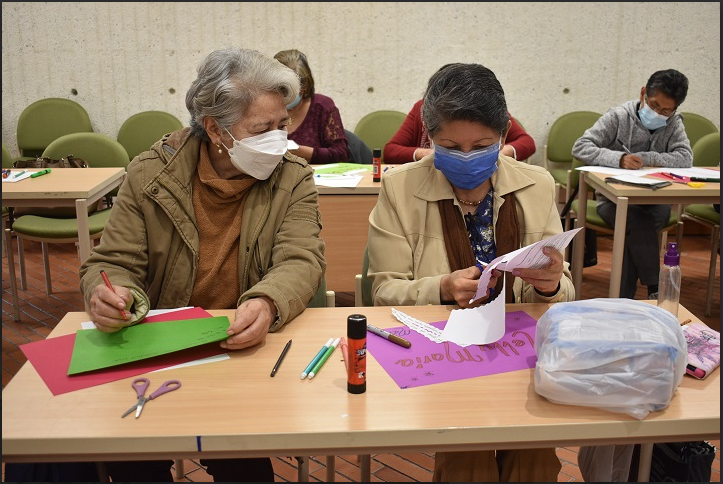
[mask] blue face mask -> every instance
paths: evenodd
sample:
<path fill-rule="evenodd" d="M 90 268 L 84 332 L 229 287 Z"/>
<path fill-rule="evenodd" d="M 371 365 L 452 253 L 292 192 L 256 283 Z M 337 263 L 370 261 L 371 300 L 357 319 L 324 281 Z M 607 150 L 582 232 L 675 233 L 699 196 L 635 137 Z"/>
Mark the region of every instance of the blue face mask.
<path fill-rule="evenodd" d="M 497 162 L 500 149 L 500 141 L 488 147 L 466 153 L 434 145 L 434 167 L 441 171 L 453 186 L 464 189 L 473 189 L 480 185 L 491 177 L 498 167 Z"/>
<path fill-rule="evenodd" d="M 289 109 L 293 109 L 294 107 L 298 105 L 302 98 L 300 93 L 291 103 L 287 104 L 287 110 Z"/>
<path fill-rule="evenodd" d="M 639 109 L 638 114 L 643 125 L 649 130 L 656 130 L 666 125 L 667 119 L 670 117 L 663 116 L 657 113 L 646 104 L 643 108 Z"/>

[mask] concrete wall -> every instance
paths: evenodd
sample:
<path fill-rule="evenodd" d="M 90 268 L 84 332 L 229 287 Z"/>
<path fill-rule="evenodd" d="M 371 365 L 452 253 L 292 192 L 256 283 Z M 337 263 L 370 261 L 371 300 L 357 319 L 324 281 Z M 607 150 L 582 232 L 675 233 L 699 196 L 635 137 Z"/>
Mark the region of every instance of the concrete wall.
<path fill-rule="evenodd" d="M 571 110 L 602 111 L 636 97 L 652 71 L 674 67 L 690 78 L 689 95 L 681 110 L 699 113 L 720 126 L 720 3 L 209 3 L 2 3 L 2 139 L 17 156 L 15 140 L 16 121 L 24 107 L 43 97 L 62 97 L 76 100 L 88 110 L 95 130 L 115 138 L 122 121 L 136 112 L 152 109 L 168 111 L 188 124 L 184 98 L 199 62 L 212 50 L 233 45 L 257 49 L 272 56 L 279 50 L 297 48 L 308 55 L 318 91 L 333 98 L 340 110 L 345 127 L 352 130 L 366 113 L 383 108 L 407 112 L 422 95 L 429 75 L 448 62 L 480 62 L 495 71 L 506 92 L 509 110 L 535 139 L 539 149 L 530 162 L 542 164 L 542 150 L 550 125 L 557 117 Z"/>

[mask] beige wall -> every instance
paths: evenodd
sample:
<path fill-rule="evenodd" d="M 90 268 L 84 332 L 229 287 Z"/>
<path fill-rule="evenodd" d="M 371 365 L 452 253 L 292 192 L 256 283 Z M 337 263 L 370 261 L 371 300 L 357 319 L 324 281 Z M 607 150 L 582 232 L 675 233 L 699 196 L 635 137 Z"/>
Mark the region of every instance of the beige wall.
<path fill-rule="evenodd" d="M 200 60 L 213 49 L 231 46 L 254 48 L 273 56 L 279 49 L 298 48 L 308 55 L 319 92 L 334 98 L 346 127 L 352 130 L 363 115 L 378 108 L 408 111 L 421 96 L 429 76 L 447 62 L 479 62 L 493 69 L 504 85 L 510 112 L 520 120 L 539 146 L 532 163 L 542 164 L 542 149 L 551 123 L 560 115 L 573 110 L 602 111 L 636 97 L 652 71 L 675 67 L 690 78 L 689 95 L 681 110 L 703 114 L 720 127 L 720 3 L 243 3 L 2 3 L 2 139 L 16 156 L 15 133 L 17 117 L 28 104 L 43 97 L 62 97 L 76 100 L 88 110 L 95 130 L 115 138 L 122 121 L 138 111 L 153 109 L 169 111 L 187 124 L 184 96 Z"/>

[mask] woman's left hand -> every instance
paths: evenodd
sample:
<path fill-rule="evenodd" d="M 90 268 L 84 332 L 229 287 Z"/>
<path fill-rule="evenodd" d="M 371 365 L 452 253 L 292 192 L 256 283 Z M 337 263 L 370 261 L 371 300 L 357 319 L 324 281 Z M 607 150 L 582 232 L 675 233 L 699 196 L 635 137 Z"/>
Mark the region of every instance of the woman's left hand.
<path fill-rule="evenodd" d="M 563 255 L 557 250 L 550 247 L 543 247 L 543 253 L 548 256 L 551 260 L 547 267 L 535 269 L 528 268 L 526 269 L 517 269 L 513 270 L 513 275 L 534 286 L 538 293 L 547 297 L 554 295 L 557 291 L 563 274 Z"/>
<path fill-rule="evenodd" d="M 253 346 L 263 342 L 267 335 L 270 327 L 276 316 L 276 306 L 270 298 L 266 297 L 259 297 L 244 301 L 236 310 L 235 317 L 228 330 L 229 338 L 221 342 L 220 346 L 225 349 L 232 350 L 237 350 Z"/>

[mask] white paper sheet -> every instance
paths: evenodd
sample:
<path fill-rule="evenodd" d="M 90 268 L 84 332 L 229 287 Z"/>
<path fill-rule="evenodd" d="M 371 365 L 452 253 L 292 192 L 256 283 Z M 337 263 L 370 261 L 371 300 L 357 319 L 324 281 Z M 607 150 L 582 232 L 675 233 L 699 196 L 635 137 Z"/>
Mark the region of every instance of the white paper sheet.
<path fill-rule="evenodd" d="M 17 170 L 11 173 L 7 178 L 2 178 L 2 183 L 13 183 L 29 178 L 34 172 L 39 170 L 31 171 L 27 171 L 16 177 L 17 174 L 23 172 Z"/>
<path fill-rule="evenodd" d="M 442 333 L 442 339 L 463 346 L 487 344 L 495 342 L 502 338 L 505 333 L 505 291 L 506 282 L 503 281 L 502 291 L 490 303 L 473 308 L 452 310 Z"/>
<path fill-rule="evenodd" d="M 620 168 L 616 168 L 600 166 L 585 165 L 575 168 L 580 171 L 587 171 L 599 173 L 616 175 L 621 174 L 625 174 L 637 177 L 644 176 L 653 173 L 660 172 L 662 168 L 648 167 L 637 170 L 631 170 Z"/>
<path fill-rule="evenodd" d="M 482 273 L 479 280 L 477 292 L 472 300 L 479 299 L 487 294 L 487 289 L 493 269 L 510 272 L 517 268 L 538 268 L 543 267 L 549 263 L 550 258 L 542 253 L 544 247 L 552 247 L 561 252 L 567 247 L 572 239 L 583 227 L 579 227 L 556 235 L 529 245 L 504 255 L 498 257 L 488 264 Z"/>
<path fill-rule="evenodd" d="M 289 139 L 288 141 L 287 139 L 287 150 L 291 150 L 298 149 L 299 147 L 299 145 L 294 141 Z"/>
<path fill-rule="evenodd" d="M 318 174 L 314 176 L 315 185 L 331 187 L 347 187 L 352 188 L 357 186 L 364 176 L 358 175 L 325 174 Z"/>

